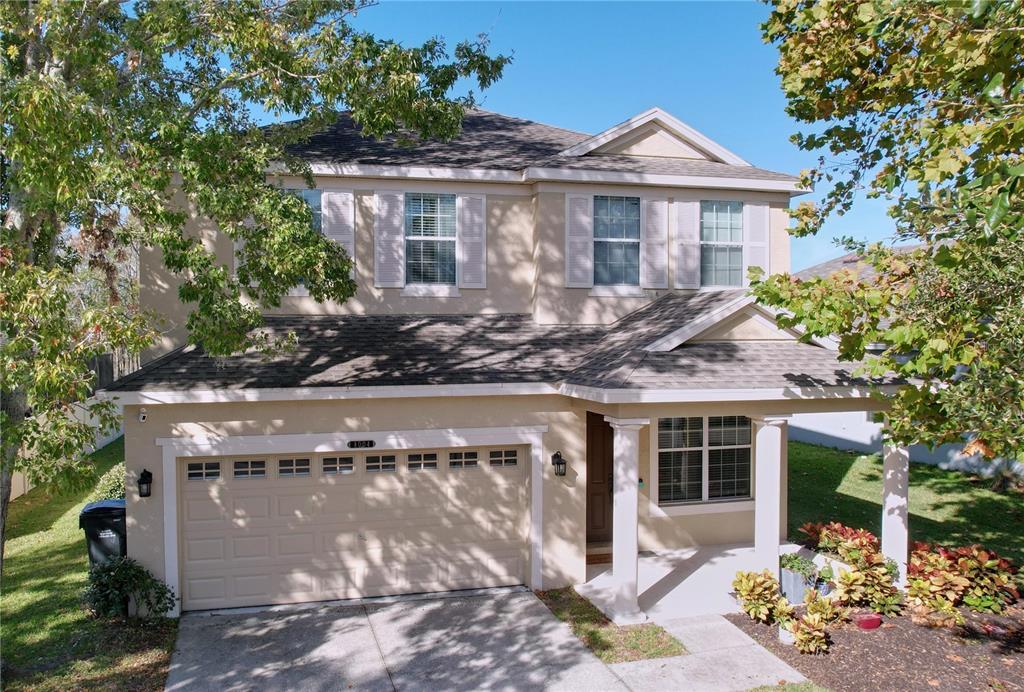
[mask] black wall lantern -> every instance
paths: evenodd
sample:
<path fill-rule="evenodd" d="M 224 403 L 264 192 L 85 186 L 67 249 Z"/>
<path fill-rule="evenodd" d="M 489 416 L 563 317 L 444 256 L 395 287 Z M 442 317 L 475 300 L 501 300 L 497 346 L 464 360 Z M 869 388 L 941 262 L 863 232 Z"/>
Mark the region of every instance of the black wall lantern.
<path fill-rule="evenodd" d="M 567 469 L 567 463 L 560 451 L 556 451 L 551 458 L 552 464 L 554 468 L 556 476 L 563 477 L 566 475 Z"/>
<path fill-rule="evenodd" d="M 152 473 L 145 469 L 143 469 L 138 478 L 138 484 L 139 496 L 144 498 L 151 496 L 153 476 Z"/>

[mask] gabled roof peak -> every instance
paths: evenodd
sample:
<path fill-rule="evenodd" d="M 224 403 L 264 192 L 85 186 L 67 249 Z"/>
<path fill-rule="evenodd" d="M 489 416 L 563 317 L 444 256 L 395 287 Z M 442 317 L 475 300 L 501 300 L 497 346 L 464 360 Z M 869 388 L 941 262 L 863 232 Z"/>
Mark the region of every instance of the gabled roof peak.
<path fill-rule="evenodd" d="M 710 160 L 737 166 L 752 166 L 748 162 L 659 107 L 653 107 L 604 131 L 575 144 L 560 153 L 564 156 L 582 156 L 594 153 L 616 141 L 626 139 L 630 135 L 652 123 L 681 142 L 706 155 Z"/>

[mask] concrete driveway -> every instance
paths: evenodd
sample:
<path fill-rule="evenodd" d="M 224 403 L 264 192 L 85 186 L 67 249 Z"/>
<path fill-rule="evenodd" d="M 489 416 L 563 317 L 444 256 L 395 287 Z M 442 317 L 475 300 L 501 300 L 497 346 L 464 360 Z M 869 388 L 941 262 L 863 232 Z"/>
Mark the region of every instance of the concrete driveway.
<path fill-rule="evenodd" d="M 222 615 L 187 615 L 182 618 L 176 648 L 166 685 L 168 690 L 442 690 L 497 689 L 614 690 L 626 689 L 620 680 L 570 633 L 531 592 L 517 591 L 420 600 L 405 600 L 387 604 L 341 605 Z"/>

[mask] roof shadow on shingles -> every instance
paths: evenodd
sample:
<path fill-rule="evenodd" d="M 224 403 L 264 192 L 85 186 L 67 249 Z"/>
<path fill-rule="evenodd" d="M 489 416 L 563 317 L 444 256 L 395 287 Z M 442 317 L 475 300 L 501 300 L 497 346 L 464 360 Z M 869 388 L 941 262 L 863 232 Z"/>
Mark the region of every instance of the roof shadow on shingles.
<path fill-rule="evenodd" d="M 210 357 L 200 348 L 184 349 L 139 373 L 111 385 L 107 391 L 318 387 L 325 386 L 360 386 L 556 382 L 575 364 L 575 359 L 603 334 L 603 327 L 535 325 L 528 316 L 496 315 L 492 316 L 363 316 L 267 317 L 267 330 L 277 336 L 294 330 L 299 342 L 296 350 L 269 358 L 253 353 L 223 358 Z"/>
<path fill-rule="evenodd" d="M 348 112 L 341 112 L 334 123 L 303 142 L 288 147 L 289 153 L 316 163 L 410 166 L 422 167 L 429 166 L 464 168 L 521 169 L 538 159 L 549 158 L 586 139 L 589 135 L 473 108 L 464 115 L 461 134 L 451 141 L 429 140 L 419 141 L 409 146 L 399 146 L 397 137 L 390 136 L 380 140 L 362 136 Z"/>

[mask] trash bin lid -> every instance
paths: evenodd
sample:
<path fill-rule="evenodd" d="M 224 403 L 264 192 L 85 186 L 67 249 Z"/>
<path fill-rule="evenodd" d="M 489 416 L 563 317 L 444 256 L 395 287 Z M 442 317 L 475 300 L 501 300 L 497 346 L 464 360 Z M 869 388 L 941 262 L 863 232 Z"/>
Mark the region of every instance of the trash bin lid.
<path fill-rule="evenodd" d="M 124 515 L 126 511 L 124 499 L 108 499 L 87 504 L 80 513 L 80 517 L 89 516 L 113 516 Z"/>

